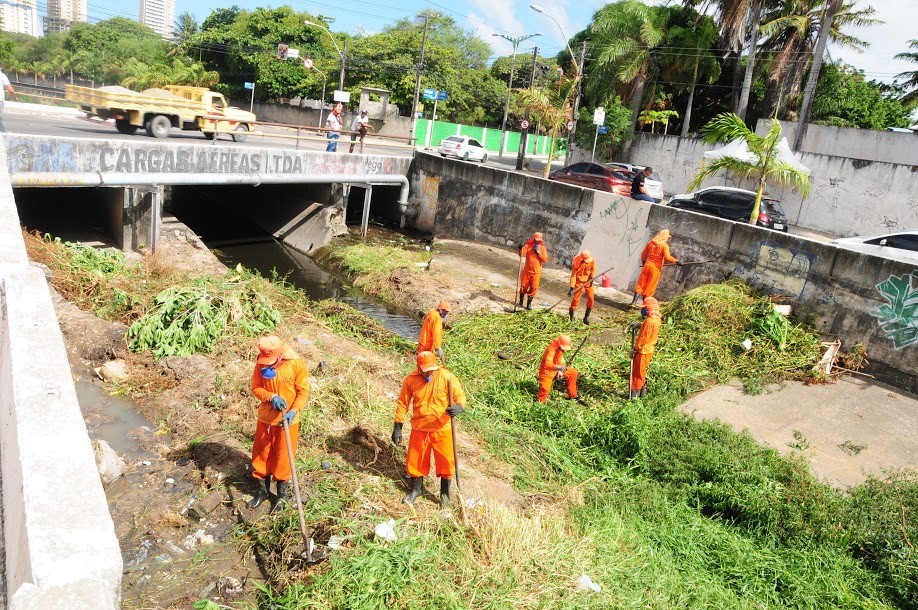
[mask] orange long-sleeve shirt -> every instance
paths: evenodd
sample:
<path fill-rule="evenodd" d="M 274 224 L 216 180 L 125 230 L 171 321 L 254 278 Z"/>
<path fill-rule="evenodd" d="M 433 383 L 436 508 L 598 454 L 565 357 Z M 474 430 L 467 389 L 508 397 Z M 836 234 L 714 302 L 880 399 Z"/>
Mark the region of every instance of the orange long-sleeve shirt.
<path fill-rule="evenodd" d="M 679 260 L 671 255 L 668 244 L 664 242 L 660 243 L 651 240 L 645 246 L 641 255 L 641 259 L 643 263 L 649 262 L 662 269 L 664 262 L 675 263 Z"/>
<path fill-rule="evenodd" d="M 299 412 L 308 400 L 309 396 L 308 370 L 305 362 L 298 356 L 288 359 L 285 354 L 285 359 L 275 368 L 277 375 L 271 379 L 265 379 L 261 373 L 262 365 L 256 365 L 252 377 L 251 386 L 253 394 L 261 401 L 258 410 L 258 421 L 276 425 L 280 423 L 283 413 L 273 408 L 270 400 L 276 394 L 281 396 L 287 403 L 289 407 L 297 413 L 292 423 L 299 423 Z"/>
<path fill-rule="evenodd" d="M 531 239 L 524 244 L 521 254 L 525 260 L 523 272 L 537 272 L 541 271 L 542 264 L 548 261 L 548 257 L 547 247 L 543 241 L 539 245 L 539 253 L 534 252 L 535 241 Z"/>
<path fill-rule="evenodd" d="M 643 322 L 636 338 L 634 348 L 637 353 L 646 354 L 654 354 L 661 326 L 661 319 L 658 311 L 646 316 Z"/>
<path fill-rule="evenodd" d="M 446 410 L 450 403 L 448 399 L 448 386 L 451 385 L 452 393 L 452 404 L 466 405 L 466 396 L 457 378 L 448 370 L 441 368 L 434 371 L 428 383 L 417 369 L 405 378 L 396 404 L 395 422 L 404 423 L 408 410 L 412 409 L 411 424 L 413 430 L 432 432 L 440 430 L 450 425 L 450 417 Z"/>
<path fill-rule="evenodd" d="M 573 288 L 586 284 L 590 279 L 594 277 L 596 272 L 595 259 L 591 259 L 589 262 L 585 262 L 582 254 L 578 254 L 573 260 L 570 281 L 570 287 Z"/>
<path fill-rule="evenodd" d="M 443 325 L 442 318 L 439 312 L 436 308 L 430 308 L 424 318 L 420 332 L 419 337 L 417 353 L 424 351 L 433 351 L 442 346 Z"/>
<path fill-rule="evenodd" d="M 543 354 L 539 369 L 539 374 L 544 374 L 550 372 L 557 372 L 556 367 L 564 365 L 564 351 L 560 349 L 560 339 L 556 337 L 545 350 Z"/>

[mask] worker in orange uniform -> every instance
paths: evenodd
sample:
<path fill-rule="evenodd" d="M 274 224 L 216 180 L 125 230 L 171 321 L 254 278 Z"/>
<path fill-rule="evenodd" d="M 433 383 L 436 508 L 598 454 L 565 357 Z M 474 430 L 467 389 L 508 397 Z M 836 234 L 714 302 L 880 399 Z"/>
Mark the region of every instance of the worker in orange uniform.
<path fill-rule="evenodd" d="M 404 499 L 404 503 L 411 504 L 423 493 L 423 478 L 429 473 L 431 452 L 433 452 L 437 476 L 441 479 L 440 502 L 442 508 L 448 507 L 450 500 L 450 482 L 455 473 L 456 467 L 454 459 L 451 418 L 463 412 L 466 397 L 458 380 L 451 372 L 439 366 L 433 352 L 425 351 L 416 355 L 417 368 L 404 379 L 397 402 L 394 425 L 391 439 L 395 445 L 400 445 L 403 439 L 402 428 L 407 413 L 411 408 L 411 431 L 406 462 L 406 470 L 411 479 L 411 491 Z"/>
<path fill-rule="evenodd" d="M 563 354 L 571 348 L 571 338 L 566 335 L 561 335 L 552 341 L 546 349 L 543 354 L 539 370 L 539 379 L 538 402 L 545 403 L 556 379 L 566 379 L 568 398 L 574 399 L 578 398 L 577 385 L 578 373 L 575 369 L 565 366 Z"/>
<path fill-rule="evenodd" d="M 422 326 L 420 332 L 417 353 L 425 352 L 435 352 L 442 362 L 443 358 L 442 343 L 443 329 L 443 321 L 451 310 L 450 306 L 446 301 L 442 301 L 434 308 L 429 309 L 423 320 Z"/>
<path fill-rule="evenodd" d="M 573 321 L 575 311 L 579 304 L 582 294 L 586 292 L 586 308 L 583 323 L 589 324 L 589 318 L 595 303 L 595 289 L 592 282 L 596 272 L 595 262 L 589 250 L 584 250 L 573 259 L 570 281 L 570 289 L 567 296 L 573 296 L 569 310 L 569 320 Z"/>
<path fill-rule="evenodd" d="M 675 263 L 682 267 L 681 262 L 670 254 L 668 242 L 671 232 L 667 229 L 662 229 L 645 246 L 641 255 L 643 267 L 635 287 L 635 293 L 631 305 L 635 305 L 639 297 L 646 298 L 654 295 L 659 281 L 664 262 Z"/>
<path fill-rule="evenodd" d="M 308 371 L 306 363 L 286 343 L 276 336 L 266 336 L 258 342 L 259 353 L 251 381 L 252 393 L 260 400 L 252 456 L 253 475 L 258 485 L 256 494 L 248 504 L 249 508 L 255 509 L 270 497 L 270 480 L 272 475 L 277 483 L 277 497 L 271 511 L 276 510 L 287 498 L 291 470 L 282 420 L 288 421 L 293 454 L 296 454 L 299 429 L 299 413 L 309 397 Z"/>
<path fill-rule="evenodd" d="M 645 393 L 647 369 L 653 357 L 661 325 L 661 318 L 658 301 L 653 297 L 645 297 L 641 314 L 645 317 L 642 323 L 636 322 L 632 323 L 632 328 L 640 327 L 632 348 L 631 357 L 632 357 L 631 370 L 629 400 L 637 396 L 643 397 Z"/>
<path fill-rule="evenodd" d="M 538 290 L 541 276 L 542 264 L 548 261 L 548 252 L 543 240 L 543 233 L 535 232 L 532 238 L 519 247 L 519 256 L 525 259 L 520 280 L 519 306 L 523 307 L 523 299 L 525 295 L 527 299 L 525 308 L 531 311 L 531 303 Z"/>

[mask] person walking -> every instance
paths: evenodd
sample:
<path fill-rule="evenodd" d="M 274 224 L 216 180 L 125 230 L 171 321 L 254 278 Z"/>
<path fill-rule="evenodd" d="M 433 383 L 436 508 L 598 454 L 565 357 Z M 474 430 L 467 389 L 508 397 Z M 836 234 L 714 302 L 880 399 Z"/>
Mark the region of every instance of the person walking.
<path fill-rule="evenodd" d="M 595 301 L 595 289 L 592 282 L 596 272 L 595 262 L 589 250 L 584 250 L 573 259 L 570 280 L 570 288 L 567 296 L 573 296 L 569 310 L 569 319 L 573 322 L 575 311 L 579 304 L 582 294 L 586 292 L 586 308 L 583 323 L 590 324 L 589 320 Z"/>
<path fill-rule="evenodd" d="M 651 196 L 649 194 L 644 181 L 652 174 L 652 168 L 646 166 L 641 172 L 636 172 L 631 184 L 631 199 L 646 201 L 653 203 L 657 201 Z"/>
<path fill-rule="evenodd" d="M 326 136 L 328 140 L 326 152 L 336 152 L 341 129 L 341 121 L 340 117 L 342 110 L 342 105 L 338 102 L 326 119 Z"/>
<path fill-rule="evenodd" d="M 639 297 L 646 298 L 654 295 L 658 284 L 664 262 L 674 263 L 682 267 L 681 262 L 671 255 L 668 243 L 671 235 L 669 229 L 661 229 L 645 246 L 641 255 L 643 266 L 635 287 L 635 293 L 630 306 L 635 305 Z"/>
<path fill-rule="evenodd" d="M 436 356 L 432 352 L 424 351 L 416 355 L 417 368 L 404 379 L 396 405 L 395 418 L 391 439 L 395 445 L 401 445 L 403 438 L 402 428 L 407 414 L 411 409 L 411 432 L 406 461 L 406 471 L 411 480 L 410 492 L 403 501 L 410 505 L 423 493 L 423 479 L 430 471 L 430 458 L 433 453 L 437 475 L 440 479 L 440 508 L 448 508 L 450 500 L 450 483 L 457 469 L 454 459 L 451 419 L 464 411 L 466 396 L 457 378 L 451 372 L 437 364 Z"/>
<path fill-rule="evenodd" d="M 292 472 L 287 450 L 283 421 L 288 422 L 293 455 L 296 453 L 299 433 L 299 413 L 309 398 L 309 389 L 307 365 L 296 352 L 277 336 L 266 336 L 258 342 L 259 353 L 251 381 L 252 392 L 260 402 L 257 415 L 257 422 L 252 453 L 252 468 L 257 487 L 255 496 L 247 504 L 249 508 L 255 509 L 270 497 L 270 481 L 272 476 L 277 483 L 276 501 L 272 508 L 272 513 L 286 501 L 289 482 Z"/>
<path fill-rule="evenodd" d="M 451 306 L 446 301 L 442 301 L 434 308 L 429 309 L 423 320 L 419 336 L 417 353 L 425 352 L 434 352 L 442 362 L 443 359 L 442 343 L 443 331 L 443 321 L 451 309 Z"/>
<path fill-rule="evenodd" d="M 661 318 L 658 301 L 653 297 L 646 297 L 641 312 L 644 317 L 643 323 L 635 322 L 631 324 L 632 329 L 640 327 L 631 352 L 631 369 L 629 399 L 633 399 L 637 396 L 641 397 L 645 396 L 647 369 L 653 357 L 661 326 Z"/>
<path fill-rule="evenodd" d="M 541 275 L 542 264 L 548 261 L 548 253 L 541 232 L 535 232 L 532 238 L 519 247 L 519 256 L 524 259 L 520 282 L 519 304 L 522 308 L 524 296 L 528 299 L 524 308 L 531 311 L 531 303 L 538 291 Z"/>
<path fill-rule="evenodd" d="M 568 398 L 575 400 L 578 396 L 577 385 L 578 371 L 564 364 L 564 353 L 571 348 L 571 338 L 567 335 L 561 335 L 552 341 L 543 353 L 538 375 L 538 402 L 545 403 L 556 379 L 565 379 Z"/>
<path fill-rule="evenodd" d="M 0 132 L 7 132 L 4 119 L 5 93 L 9 93 L 14 101 L 19 101 L 18 95 L 12 86 L 10 81 L 7 76 L 3 71 L 3 66 L 0 64 L 0 87 L 4 91 L 0 91 Z"/>
<path fill-rule="evenodd" d="M 355 148 L 355 144 L 359 136 L 360 153 L 363 154 L 364 138 L 368 130 L 376 130 L 369 122 L 367 110 L 360 110 L 359 115 L 354 117 L 349 130 L 353 132 L 350 137 L 351 141 L 349 153 L 353 153 Z"/>

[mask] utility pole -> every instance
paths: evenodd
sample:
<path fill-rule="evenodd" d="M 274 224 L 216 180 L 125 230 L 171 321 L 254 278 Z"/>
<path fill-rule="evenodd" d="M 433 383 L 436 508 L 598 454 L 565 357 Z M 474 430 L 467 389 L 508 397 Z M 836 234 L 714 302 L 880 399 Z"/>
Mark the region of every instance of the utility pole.
<path fill-rule="evenodd" d="M 421 83 L 424 66 L 424 59 L 427 33 L 428 29 L 429 13 L 425 11 L 424 15 L 424 26 L 420 54 L 420 59 L 417 68 L 417 76 L 412 108 L 411 109 L 412 123 L 410 135 L 408 144 L 416 147 L 415 139 L 417 120 L 417 107 L 419 103 Z"/>
<path fill-rule="evenodd" d="M 828 38 L 830 33 L 832 21 L 837 12 L 841 7 L 841 0 L 833 0 L 824 7 L 822 21 L 818 38 L 811 65 L 807 84 L 805 89 L 797 127 L 795 137 L 794 149 L 799 152 L 807 131 L 814 94 Z"/>
<path fill-rule="evenodd" d="M 347 40 L 344 40 L 343 45 L 343 50 L 340 55 L 340 66 L 339 87 L 339 91 L 344 91 L 345 68 L 347 51 Z"/>
<path fill-rule="evenodd" d="M 565 166 L 570 165 L 572 156 L 575 137 L 577 126 L 583 76 L 586 46 L 586 40 L 582 42 L 579 65 L 575 63 L 577 83 L 577 91 L 574 103 L 572 120 L 573 122 L 573 127 L 570 131 L 568 138 L 567 152 L 565 160 Z"/>
<path fill-rule="evenodd" d="M 517 157 L 516 170 L 521 171 L 523 167 L 527 145 L 529 126 L 527 128 L 521 131 L 520 144 Z M 532 89 L 534 85 L 535 74 L 538 54 L 538 47 L 533 48 L 532 70 L 530 80 L 529 88 Z M 524 114 L 524 118 L 528 121 L 529 117 L 529 110 L 527 109 Z"/>

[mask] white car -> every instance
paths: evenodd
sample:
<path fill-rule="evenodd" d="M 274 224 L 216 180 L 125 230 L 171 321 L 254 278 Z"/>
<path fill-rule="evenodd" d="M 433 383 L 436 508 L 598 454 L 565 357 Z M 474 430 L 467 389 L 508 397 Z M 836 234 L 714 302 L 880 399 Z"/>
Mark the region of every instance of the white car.
<path fill-rule="evenodd" d="M 488 151 L 475 139 L 468 136 L 462 136 L 458 135 L 448 137 L 440 142 L 438 149 L 439 154 L 444 157 L 450 156 L 454 156 L 463 160 L 478 160 L 483 163 L 488 160 Z"/>
<path fill-rule="evenodd" d="M 661 202 L 664 196 L 662 179 L 656 171 L 653 171 L 650 176 L 645 179 L 644 185 L 647 190 L 649 195 L 655 199 L 657 203 Z M 607 164 L 608 165 L 622 168 L 635 173 L 642 172 L 645 166 L 635 165 L 629 163 L 619 162 L 612 162 Z"/>
<path fill-rule="evenodd" d="M 829 243 L 844 248 L 913 264 L 918 264 L 918 229 L 867 237 L 861 236 L 834 240 Z"/>

